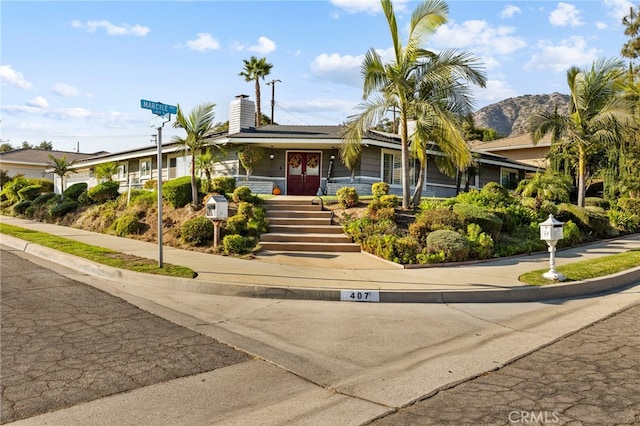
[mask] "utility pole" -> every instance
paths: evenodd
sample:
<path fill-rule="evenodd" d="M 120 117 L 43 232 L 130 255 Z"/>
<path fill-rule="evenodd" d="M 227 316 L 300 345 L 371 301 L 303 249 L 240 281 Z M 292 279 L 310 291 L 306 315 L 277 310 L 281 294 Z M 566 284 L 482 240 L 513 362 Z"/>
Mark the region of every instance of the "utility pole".
<path fill-rule="evenodd" d="M 278 79 L 276 79 L 266 83 L 267 85 L 271 85 L 272 87 L 271 108 L 271 123 L 269 124 L 274 124 L 274 118 L 275 98 L 275 83 L 280 82 L 282 81 Z"/>

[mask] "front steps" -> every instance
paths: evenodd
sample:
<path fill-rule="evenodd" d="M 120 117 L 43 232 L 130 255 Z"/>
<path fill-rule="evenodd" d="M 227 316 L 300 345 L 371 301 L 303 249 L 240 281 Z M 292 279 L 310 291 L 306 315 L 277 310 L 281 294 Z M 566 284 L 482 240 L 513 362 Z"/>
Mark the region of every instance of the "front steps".
<path fill-rule="evenodd" d="M 297 198 L 293 197 L 281 198 L 276 197 L 263 202 L 269 224 L 269 232 L 261 235 L 260 244 L 262 250 L 275 251 L 337 252 L 360 252 L 360 246 L 352 242 L 350 237 L 344 233 L 341 226 L 332 224 L 332 212 L 322 210 L 322 206 L 318 204 L 312 204 L 311 200 L 306 197 Z"/>

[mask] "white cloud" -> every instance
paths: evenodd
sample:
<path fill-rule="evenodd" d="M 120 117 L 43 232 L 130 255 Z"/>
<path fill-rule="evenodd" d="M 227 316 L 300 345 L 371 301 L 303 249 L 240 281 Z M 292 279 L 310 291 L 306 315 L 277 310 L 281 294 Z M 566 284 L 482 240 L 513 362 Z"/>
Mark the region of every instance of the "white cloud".
<path fill-rule="evenodd" d="M 23 74 L 13 69 L 11 65 L 2 65 L 0 68 L 0 84 L 8 84 L 12 86 L 24 89 L 28 89 L 32 88 L 32 83 L 24 79 Z"/>
<path fill-rule="evenodd" d="M 276 43 L 265 36 L 261 36 L 258 40 L 258 44 L 251 46 L 246 49 L 249 51 L 256 52 L 264 55 L 273 52 L 276 48 Z"/>
<path fill-rule="evenodd" d="M 196 39 L 187 41 L 187 47 L 192 50 L 203 52 L 209 50 L 216 50 L 220 48 L 219 42 L 215 39 L 208 33 L 198 33 Z"/>
<path fill-rule="evenodd" d="M 123 35 L 146 36 L 150 31 L 149 27 L 144 27 L 138 24 L 134 25 L 124 24 L 117 25 L 105 20 L 95 21 L 95 20 L 84 22 L 77 20 L 71 21 L 71 27 L 81 29 L 87 32 L 93 33 L 101 28 L 105 30 L 108 35 L 117 36 Z"/>
<path fill-rule="evenodd" d="M 511 88 L 507 82 L 499 79 L 489 79 L 484 89 L 472 86 L 472 90 L 476 98 L 482 106 L 506 99 L 508 98 L 518 96 L 517 92 Z"/>
<path fill-rule="evenodd" d="M 566 3 L 560 2 L 555 10 L 552 11 L 549 16 L 549 22 L 554 26 L 571 26 L 573 27 L 582 25 L 583 23 L 580 16 L 580 11 L 573 5 Z"/>
<path fill-rule="evenodd" d="M 512 5 L 506 5 L 501 12 L 501 17 L 504 18 L 511 18 L 517 13 L 522 13 L 522 11 L 520 7 Z"/>
<path fill-rule="evenodd" d="M 72 97 L 79 96 L 79 92 L 77 88 L 73 86 L 63 83 L 57 83 L 52 87 L 52 92 L 57 95 L 65 97 Z"/>
<path fill-rule="evenodd" d="M 331 3 L 338 8 L 348 13 L 360 13 L 362 12 L 372 14 L 383 12 L 382 11 L 381 5 L 379 0 L 331 0 Z M 397 0 L 393 2 L 394 11 L 404 11 L 409 0 Z"/>
<path fill-rule="evenodd" d="M 634 3 L 627 0 L 604 0 L 604 4 L 608 11 L 608 15 L 616 20 L 618 24 L 623 18 L 629 14 L 630 8 L 635 6 Z"/>
<path fill-rule="evenodd" d="M 595 23 L 597 29 L 602 30 L 604 30 L 608 28 L 608 24 L 607 23 L 598 21 L 598 22 Z"/>
<path fill-rule="evenodd" d="M 507 55 L 525 47 L 526 43 L 522 38 L 514 36 L 515 28 L 506 26 L 491 27 L 486 21 L 480 20 L 470 20 L 458 25 L 454 22 L 449 23 L 440 27 L 436 33 L 432 36 L 431 40 L 436 46 L 445 47 L 452 47 L 467 50 L 471 50 L 483 53 L 485 52 L 492 55 Z"/>
<path fill-rule="evenodd" d="M 48 101 L 45 98 L 41 96 L 37 96 L 37 97 L 27 102 L 27 105 L 32 107 L 41 108 L 47 108 L 49 104 L 48 105 Z"/>
<path fill-rule="evenodd" d="M 316 57 L 311 64 L 312 73 L 316 76 L 323 79 L 340 82 L 346 84 L 358 87 L 362 85 L 360 74 L 360 70 L 364 56 L 341 55 L 337 53 L 332 54 L 322 54 Z"/>
<path fill-rule="evenodd" d="M 555 72 L 564 72 L 572 66 L 584 66 L 590 64 L 598 57 L 601 52 L 597 49 L 588 47 L 586 42 L 583 37 L 575 36 L 563 40 L 557 45 L 552 45 L 545 41 L 541 41 L 538 45 L 539 53 L 534 54 L 529 62 L 525 66 L 526 69 L 549 69 Z"/>

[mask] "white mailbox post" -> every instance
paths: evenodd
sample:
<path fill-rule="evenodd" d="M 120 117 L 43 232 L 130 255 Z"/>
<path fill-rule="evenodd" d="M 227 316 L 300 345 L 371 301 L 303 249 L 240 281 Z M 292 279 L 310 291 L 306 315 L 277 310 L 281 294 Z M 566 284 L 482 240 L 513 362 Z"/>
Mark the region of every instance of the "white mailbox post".
<path fill-rule="evenodd" d="M 216 248 L 218 244 L 219 236 L 219 230 L 220 224 L 228 218 L 228 201 L 224 196 L 212 195 L 207 199 L 205 204 L 206 210 L 205 214 L 208 219 L 211 220 L 214 226 L 214 242 L 213 247 Z"/>
<path fill-rule="evenodd" d="M 548 219 L 539 224 L 540 230 L 540 239 L 546 241 L 548 245 L 548 250 L 550 254 L 550 261 L 549 263 L 550 267 L 549 271 L 543 274 L 543 277 L 550 280 L 559 281 L 564 281 L 566 278 L 555 270 L 555 259 L 556 245 L 559 240 L 563 238 L 563 227 L 564 223 L 556 220 L 551 213 Z"/>

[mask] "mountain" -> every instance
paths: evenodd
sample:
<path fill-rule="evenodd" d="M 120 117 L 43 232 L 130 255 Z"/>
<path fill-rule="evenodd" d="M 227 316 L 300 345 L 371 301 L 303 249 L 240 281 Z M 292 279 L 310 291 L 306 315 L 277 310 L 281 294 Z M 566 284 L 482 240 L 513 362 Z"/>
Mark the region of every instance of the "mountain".
<path fill-rule="evenodd" d="M 569 96 L 555 92 L 551 94 L 537 95 L 526 95 L 507 99 L 484 107 L 480 109 L 474 114 L 475 126 L 480 127 L 491 128 L 500 134 L 506 136 L 515 136 L 527 133 L 527 121 L 532 112 L 539 108 L 543 108 L 549 111 L 553 111 L 557 104 L 559 111 L 566 112 L 569 106 Z"/>

